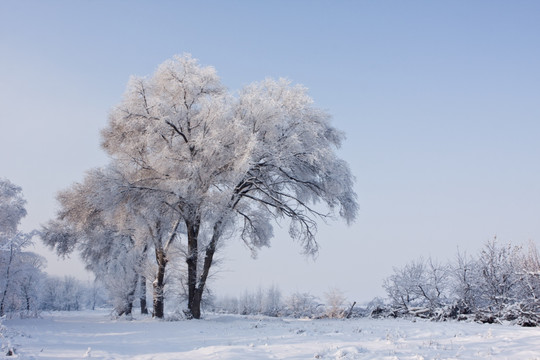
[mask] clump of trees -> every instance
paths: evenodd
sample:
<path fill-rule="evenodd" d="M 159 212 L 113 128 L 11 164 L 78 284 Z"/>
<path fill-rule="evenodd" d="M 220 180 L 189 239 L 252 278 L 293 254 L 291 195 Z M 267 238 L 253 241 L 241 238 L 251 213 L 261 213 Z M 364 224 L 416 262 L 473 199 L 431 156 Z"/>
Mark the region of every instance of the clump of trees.
<path fill-rule="evenodd" d="M 27 213 L 25 208 L 26 202 L 23 197 L 21 188 L 6 179 L 0 179 L 0 301 L 0 318 L 7 312 L 18 310 L 25 311 L 29 314 L 37 310 L 36 285 L 41 277 L 44 260 L 41 256 L 25 250 L 32 244 L 32 238 L 36 232 L 25 233 L 19 229 L 20 223 Z"/>
<path fill-rule="evenodd" d="M 92 308 L 103 305 L 106 301 L 106 297 L 102 292 L 99 285 L 86 286 L 74 278 L 66 277 L 62 279 L 49 276 L 44 273 L 45 259 L 36 253 L 27 250 L 37 232 L 33 231 L 28 233 L 19 230 L 21 220 L 26 216 L 26 202 L 23 196 L 21 187 L 14 184 L 6 179 L 0 179 L 0 317 L 5 315 L 27 317 L 35 317 L 43 310 L 79 310 L 83 308 Z"/>
<path fill-rule="evenodd" d="M 460 320 L 471 319 L 476 321 L 492 323 L 507 320 L 525 326 L 537 326 L 540 322 L 540 258 L 535 244 L 531 241 L 527 247 L 501 244 L 495 239 L 487 242 L 481 251 L 474 257 L 458 252 L 454 260 L 444 264 L 435 262 L 431 259 L 418 259 L 394 270 L 393 274 L 384 280 L 384 287 L 391 302 L 389 307 L 379 306 L 372 314 L 397 316 L 410 315 L 442 320 L 452 318 Z"/>
<path fill-rule="evenodd" d="M 216 253 L 227 238 L 239 237 L 254 255 L 261 247 L 270 246 L 274 220 L 288 223 L 290 236 L 300 244 L 305 254 L 315 254 L 318 250 L 316 220 L 339 217 L 350 223 L 355 219 L 358 207 L 353 187 L 353 178 L 347 164 L 335 154 L 345 136 L 330 124 L 330 115 L 314 106 L 304 87 L 291 85 L 288 80 L 267 80 L 249 85 L 236 94 L 229 93 L 221 83 L 214 68 L 202 66 L 189 55 L 175 57 L 163 63 L 151 77 L 131 77 L 122 100 L 110 113 L 108 126 L 102 131 L 102 146 L 112 159 L 108 167 L 90 170 L 83 181 L 58 194 L 60 210 L 56 218 L 43 227 L 43 241 L 63 256 L 79 249 L 88 269 L 110 287 L 118 314 L 130 314 L 137 295 L 145 303 L 146 285 L 152 287 L 153 317 L 164 317 L 164 300 L 173 283 L 185 290 L 188 317 L 200 318 L 203 295 L 207 294 L 207 284 Z M 171 279 L 171 266 L 177 275 Z"/>

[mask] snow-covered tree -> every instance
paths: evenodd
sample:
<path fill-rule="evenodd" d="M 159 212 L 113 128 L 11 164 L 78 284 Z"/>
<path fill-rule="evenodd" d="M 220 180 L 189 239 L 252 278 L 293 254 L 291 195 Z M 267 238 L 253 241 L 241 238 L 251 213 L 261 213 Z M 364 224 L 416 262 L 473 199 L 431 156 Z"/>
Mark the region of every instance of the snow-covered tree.
<path fill-rule="evenodd" d="M 425 300 L 422 296 L 418 285 L 425 284 L 425 266 L 423 258 L 416 261 L 412 261 L 401 267 L 394 267 L 392 275 L 385 279 L 383 284 L 388 296 L 392 301 L 395 306 L 400 307 L 406 310 L 410 307 L 420 306 L 425 304 Z"/>
<path fill-rule="evenodd" d="M 285 300 L 284 306 L 287 314 L 294 317 L 312 317 L 319 314 L 319 310 L 320 304 L 317 297 L 316 297 L 310 293 L 304 292 L 296 292 L 288 296 Z"/>
<path fill-rule="evenodd" d="M 502 320 L 509 320 L 524 326 L 538 326 L 540 322 L 540 256 L 535 244 L 531 241 L 526 251 L 522 246 L 502 245 L 495 238 L 486 243 L 477 256 L 469 256 L 458 251 L 454 261 L 447 265 L 438 265 L 430 261 L 426 262 L 421 260 L 411 262 L 400 268 L 394 268 L 394 273 L 384 281 L 383 285 L 392 303 L 393 310 L 389 314 L 407 314 L 427 316 L 433 316 L 438 319 L 453 318 L 463 315 L 473 315 L 476 321 L 489 323 Z"/>
<path fill-rule="evenodd" d="M 39 299 L 41 288 L 45 275 L 42 270 L 45 265 L 45 259 L 41 256 L 32 252 L 24 251 L 18 255 L 18 264 L 14 267 L 12 275 L 13 283 L 12 289 L 15 289 L 13 299 L 15 300 L 11 305 L 11 310 L 16 310 L 20 311 L 21 315 L 34 317 L 37 316 L 39 309 Z"/>
<path fill-rule="evenodd" d="M 462 252 L 458 251 L 453 262 L 450 264 L 450 288 L 454 298 L 461 309 L 460 311 L 468 313 L 476 310 L 479 305 L 480 299 L 479 279 L 480 279 L 479 273 L 480 269 L 477 259 Z"/>
<path fill-rule="evenodd" d="M 530 240 L 527 250 L 518 261 L 518 275 L 520 280 L 519 285 L 519 289 L 517 290 L 519 299 L 527 299 L 530 304 L 534 303 L 534 307 L 540 308 L 540 256 L 535 244 Z"/>
<path fill-rule="evenodd" d="M 25 208 L 26 202 L 22 195 L 22 188 L 12 183 L 6 179 L 0 179 L 0 233 L 3 241 L 9 241 L 9 237 L 17 233 L 21 219 L 25 217 L 27 213 Z"/>
<path fill-rule="evenodd" d="M 3 316 L 6 310 L 34 310 L 35 288 L 28 285 L 30 279 L 39 277 L 44 260 L 37 255 L 23 250 L 32 244 L 32 238 L 36 232 L 26 233 L 19 230 L 20 221 L 26 214 L 25 201 L 22 195 L 22 188 L 5 179 L 0 179 L 0 292 L 0 316 Z"/>
<path fill-rule="evenodd" d="M 324 294 L 326 310 L 325 313 L 326 316 L 332 318 L 341 318 L 346 316 L 345 311 L 345 306 L 346 298 L 343 292 L 336 288 L 332 288 L 325 292 Z"/>
<path fill-rule="evenodd" d="M 121 103 L 111 112 L 109 124 L 103 132 L 103 146 L 118 165 L 132 192 L 158 193 L 167 205 L 178 213 L 187 234 L 187 267 L 188 309 L 193 317 L 199 318 L 201 301 L 215 253 L 222 238 L 235 229 L 252 252 L 271 243 L 273 220 L 289 219 L 291 237 L 300 242 L 306 254 L 315 254 L 318 249 L 316 238 L 316 217 L 327 218 L 337 214 L 348 222 L 354 221 L 357 211 L 352 175 L 346 163 L 337 157 L 335 151 L 343 139 L 343 134 L 330 125 L 328 114 L 316 107 L 302 86 L 293 86 L 286 80 L 268 80 L 248 86 L 235 97 L 226 92 L 213 68 L 201 66 L 187 54 L 162 63 L 153 76 L 146 78 L 131 78 Z"/>
<path fill-rule="evenodd" d="M 56 277 L 48 277 L 45 279 L 41 295 L 41 307 L 43 310 L 64 311 L 77 311 L 83 309 L 84 297 L 84 285 L 78 280 L 71 276 L 66 276 L 62 278 Z"/>
<path fill-rule="evenodd" d="M 281 293 L 280 289 L 275 285 L 271 285 L 266 291 L 265 297 L 263 305 L 263 314 L 270 316 L 276 316 L 280 315 L 283 306 L 282 304 Z"/>
<path fill-rule="evenodd" d="M 60 192 L 58 196 L 60 207 L 57 219 L 49 221 L 43 228 L 41 232 L 42 239 L 45 244 L 55 249 L 59 255 L 65 256 L 75 250 L 79 250 L 88 270 L 92 271 L 108 288 L 116 310 L 119 315 L 131 313 L 136 290 L 140 275 L 140 266 L 146 255 L 147 246 L 144 241 L 137 242 L 135 238 L 135 230 L 127 226 L 126 214 L 121 212 L 122 207 L 116 208 L 113 213 L 107 206 L 109 196 L 117 196 L 117 191 L 110 189 L 110 180 L 106 175 L 106 171 L 94 170 L 89 172 L 83 182 L 74 184 L 70 189 Z"/>
<path fill-rule="evenodd" d="M 517 246 L 513 246 L 509 244 L 505 246 L 500 246 L 495 239 L 487 242 L 482 250 L 478 259 L 479 275 L 480 306 L 488 309 L 491 311 L 500 311 L 506 305 L 515 301 L 517 286 L 519 279 L 518 273 L 519 271 L 519 255 L 521 248 Z"/>
<path fill-rule="evenodd" d="M 395 267 L 393 274 L 384 280 L 383 286 L 395 306 L 407 312 L 411 311 L 411 308 L 422 307 L 433 310 L 447 303 L 450 291 L 449 276 L 450 274 L 447 266 L 439 264 L 431 259 L 427 261 L 421 258 L 417 260 L 409 262 L 402 267 Z"/>

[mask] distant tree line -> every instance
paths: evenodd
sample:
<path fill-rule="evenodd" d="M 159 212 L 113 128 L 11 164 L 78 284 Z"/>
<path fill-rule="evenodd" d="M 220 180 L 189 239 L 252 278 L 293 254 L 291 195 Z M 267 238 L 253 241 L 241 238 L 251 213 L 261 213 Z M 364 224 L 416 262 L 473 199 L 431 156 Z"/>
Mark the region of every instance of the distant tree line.
<path fill-rule="evenodd" d="M 284 297 L 278 287 L 274 285 L 266 289 L 260 287 L 254 291 L 245 290 L 240 296 L 228 296 L 215 299 L 212 303 L 207 306 L 210 311 L 217 313 L 222 313 L 244 315 L 262 315 L 276 317 L 317 318 L 346 318 L 352 316 L 360 316 L 358 311 L 353 312 L 355 303 L 348 303 L 344 293 L 337 289 L 330 289 L 325 293 L 322 300 L 308 292 L 296 292 Z"/>
<path fill-rule="evenodd" d="M 421 258 L 410 262 L 403 266 L 394 268 L 393 273 L 383 283 L 390 303 L 386 305 L 380 304 L 371 312 L 375 316 L 415 316 L 440 320 L 450 319 L 467 320 L 489 323 L 497 323 L 508 321 L 525 326 L 537 326 L 540 321 L 540 259 L 537 248 L 532 241 L 527 247 L 501 244 L 495 238 L 486 243 L 479 253 L 472 257 L 459 251 L 451 262 L 439 263 L 430 258 L 426 260 Z"/>

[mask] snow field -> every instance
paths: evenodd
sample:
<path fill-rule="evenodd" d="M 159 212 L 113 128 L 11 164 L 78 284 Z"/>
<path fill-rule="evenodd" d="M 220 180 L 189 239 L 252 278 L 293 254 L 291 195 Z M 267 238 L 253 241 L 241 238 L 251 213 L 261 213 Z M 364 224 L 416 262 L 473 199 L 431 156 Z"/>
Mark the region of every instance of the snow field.
<path fill-rule="evenodd" d="M 453 322 L 442 323 L 396 319 L 309 320 L 227 315 L 207 315 L 204 320 L 170 322 L 135 316 L 134 320 L 112 319 L 106 311 L 45 313 L 41 319 L 21 319 L 5 320 L 4 325 L 9 329 L 2 340 L 2 356 L 6 359 L 133 359 L 137 360 L 150 359 L 233 359 L 237 360 L 250 359 L 540 359 L 540 329 L 511 326 Z M 15 348 L 15 356 L 5 356 L 9 347 Z"/>

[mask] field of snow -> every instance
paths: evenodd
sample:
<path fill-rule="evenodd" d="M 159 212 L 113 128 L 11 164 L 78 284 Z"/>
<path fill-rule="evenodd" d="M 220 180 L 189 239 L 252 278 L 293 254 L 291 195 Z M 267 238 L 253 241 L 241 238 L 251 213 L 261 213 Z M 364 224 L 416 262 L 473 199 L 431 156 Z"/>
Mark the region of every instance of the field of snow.
<path fill-rule="evenodd" d="M 41 319 L 16 319 L 3 321 L 7 329 L 2 340 L 2 355 L 6 359 L 79 359 L 83 358 L 106 359 L 341 359 L 540 359 L 540 329 L 510 326 L 452 322 L 440 323 L 435 322 L 385 319 L 319 320 L 285 319 L 262 317 L 247 317 L 227 315 L 209 315 L 203 320 L 169 322 L 140 317 L 130 321 L 125 319 L 115 320 L 105 311 L 83 312 L 43 313 Z M 6 356 L 7 347 L 14 347 L 15 356 Z"/>

